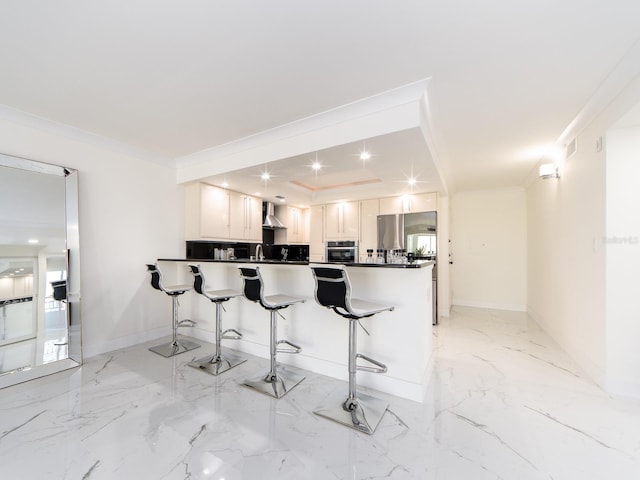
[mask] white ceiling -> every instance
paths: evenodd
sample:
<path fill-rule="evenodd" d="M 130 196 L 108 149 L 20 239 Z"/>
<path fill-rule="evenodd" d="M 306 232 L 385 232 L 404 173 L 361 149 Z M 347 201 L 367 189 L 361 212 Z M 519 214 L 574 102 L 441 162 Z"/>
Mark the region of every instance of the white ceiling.
<path fill-rule="evenodd" d="M 429 96 L 435 150 L 423 158 L 424 144 L 396 156 L 384 154 L 373 159 L 388 164 L 371 174 L 388 177 L 407 170 L 420 157 L 426 171 L 433 171 L 432 155 L 436 157 L 450 191 L 521 185 L 541 156 L 539 145 L 553 144 L 639 38 L 640 3 L 627 0 L 577 0 L 522 2 L 490 0 L 376 2 L 367 0 L 308 2 L 295 1 L 117 0 L 100 2 L 35 0 L 0 3 L 0 104 L 121 142 L 164 162 L 224 144 L 429 77 Z M 328 163 L 336 164 L 330 151 L 324 151 Z"/>
<path fill-rule="evenodd" d="M 444 190 L 422 134 L 419 128 L 411 128 L 392 133 L 288 158 L 266 164 L 262 164 L 203 178 L 205 182 L 220 186 L 226 183 L 229 189 L 258 195 L 271 201 L 277 201 L 276 196 L 284 196 L 287 204 L 301 205 L 318 204 L 341 200 L 355 200 Z M 359 159 L 362 151 L 368 151 L 372 157 L 365 161 Z M 323 167 L 315 172 L 311 165 L 317 161 Z M 265 171 L 269 173 L 270 179 L 265 181 L 261 178 Z M 407 181 L 413 177 L 417 182 L 412 187 Z"/>

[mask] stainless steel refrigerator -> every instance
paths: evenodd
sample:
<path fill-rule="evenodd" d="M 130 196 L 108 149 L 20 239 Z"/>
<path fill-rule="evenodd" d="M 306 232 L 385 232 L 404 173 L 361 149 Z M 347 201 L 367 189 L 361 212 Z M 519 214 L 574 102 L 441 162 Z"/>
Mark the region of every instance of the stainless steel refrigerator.
<path fill-rule="evenodd" d="M 408 253 L 413 253 L 416 259 L 436 260 L 433 270 L 432 280 L 433 298 L 433 325 L 437 323 L 437 212 L 428 212 L 386 215 L 377 216 L 378 226 L 377 230 L 378 240 L 377 249 L 382 250 L 393 250 L 404 249 Z"/>
<path fill-rule="evenodd" d="M 435 259 L 437 252 L 437 212 L 422 212 L 418 213 L 383 215 L 377 216 L 378 224 L 378 249 L 389 250 L 405 249 L 409 253 L 414 253 L 415 257 Z"/>

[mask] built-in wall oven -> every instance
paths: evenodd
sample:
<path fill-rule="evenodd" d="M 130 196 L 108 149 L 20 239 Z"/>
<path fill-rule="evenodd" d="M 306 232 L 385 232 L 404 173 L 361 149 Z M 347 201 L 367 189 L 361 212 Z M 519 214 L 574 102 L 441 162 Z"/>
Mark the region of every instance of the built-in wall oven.
<path fill-rule="evenodd" d="M 332 263 L 353 263 L 358 261 L 358 246 L 356 241 L 328 241 L 326 245 L 326 261 Z"/>

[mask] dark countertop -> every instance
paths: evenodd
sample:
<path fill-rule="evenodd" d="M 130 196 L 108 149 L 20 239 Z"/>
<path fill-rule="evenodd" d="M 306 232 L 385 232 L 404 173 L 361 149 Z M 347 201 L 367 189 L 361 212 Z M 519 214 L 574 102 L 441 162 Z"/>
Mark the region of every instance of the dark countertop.
<path fill-rule="evenodd" d="M 293 261 L 269 260 L 270 259 L 260 260 L 241 259 L 229 260 L 199 259 L 181 259 L 159 258 L 158 261 L 190 262 L 194 263 L 198 262 L 217 263 L 254 264 L 300 265 L 308 265 L 312 263 L 331 265 L 333 263 L 323 262 Z M 351 267 L 384 268 L 398 268 L 411 269 L 427 267 L 431 265 L 435 265 L 435 261 L 429 260 L 417 260 L 410 264 L 393 264 L 345 263 L 344 265 Z"/>

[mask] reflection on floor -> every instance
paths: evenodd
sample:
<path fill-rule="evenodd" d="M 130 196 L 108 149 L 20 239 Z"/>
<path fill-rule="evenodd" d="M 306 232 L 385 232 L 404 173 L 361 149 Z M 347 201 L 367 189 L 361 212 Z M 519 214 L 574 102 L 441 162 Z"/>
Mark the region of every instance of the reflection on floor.
<path fill-rule="evenodd" d="M 597 388 L 525 314 L 457 307 L 450 319 L 443 319 L 436 330 L 435 372 L 424 405 L 377 393 L 390 401 L 390 408 L 372 437 L 333 423 L 310 413 L 334 390 L 346 391 L 346 383 L 307 372 L 307 379 L 279 401 L 239 386 L 239 381 L 267 364 L 266 359 L 254 358 L 217 378 L 185 365 L 194 358 L 193 351 L 167 360 L 146 350 L 146 344 L 90 359 L 83 367 L 5 389 L 0 404 L 0 478 L 173 479 L 456 479 L 555 479 L 638 479 L 640 468 L 640 400 L 612 398 Z M 198 354 L 208 353 L 212 345 L 205 345 Z"/>
<path fill-rule="evenodd" d="M 44 329 L 36 338 L 6 345 L 0 347 L 0 375 L 5 373 L 28 368 L 63 359 L 68 357 L 66 318 L 66 311 L 64 302 L 51 302 L 55 306 L 45 311 Z"/>

